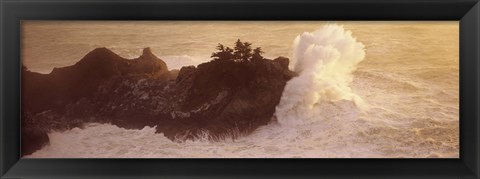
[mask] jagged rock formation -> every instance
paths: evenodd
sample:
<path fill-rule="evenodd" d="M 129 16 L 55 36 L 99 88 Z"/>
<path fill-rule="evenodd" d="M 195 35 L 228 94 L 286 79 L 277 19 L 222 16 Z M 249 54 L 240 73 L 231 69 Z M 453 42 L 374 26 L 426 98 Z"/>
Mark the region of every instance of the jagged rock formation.
<path fill-rule="evenodd" d="M 180 140 L 191 139 L 206 133 L 214 140 L 226 136 L 236 137 L 243 134 L 247 134 L 260 126 L 268 123 L 272 117 L 287 81 L 295 75 L 288 68 L 288 59 L 281 57 L 274 60 L 261 60 L 249 63 L 237 62 L 226 60 L 217 60 L 201 64 L 197 67 L 192 66 L 184 67 L 179 71 L 169 71 L 165 63 L 152 54 L 149 48 L 145 49 L 142 55 L 138 59 L 129 60 L 122 58 L 104 47 L 92 51 L 73 66 L 55 69 L 49 74 L 45 75 L 23 70 L 22 75 L 22 155 L 27 155 L 40 148 L 48 142 L 48 130 L 66 130 L 90 122 L 111 123 L 123 128 L 142 128 L 146 126 L 157 126 L 157 130 L 172 140 Z"/>
<path fill-rule="evenodd" d="M 62 110 L 69 103 L 77 100 L 83 97 L 89 97 L 97 90 L 98 86 L 107 80 L 117 76 L 134 75 L 151 75 L 168 78 L 168 70 L 166 64 L 152 54 L 149 48 L 144 49 L 143 53 L 138 59 L 128 60 L 123 58 L 106 48 L 97 48 L 89 53 L 78 62 L 75 65 L 61 68 L 54 68 L 50 74 L 42 74 L 25 71 L 22 75 L 22 83 L 24 88 L 22 90 L 22 96 L 25 100 L 23 106 L 33 113 L 37 113 L 47 110 Z"/>

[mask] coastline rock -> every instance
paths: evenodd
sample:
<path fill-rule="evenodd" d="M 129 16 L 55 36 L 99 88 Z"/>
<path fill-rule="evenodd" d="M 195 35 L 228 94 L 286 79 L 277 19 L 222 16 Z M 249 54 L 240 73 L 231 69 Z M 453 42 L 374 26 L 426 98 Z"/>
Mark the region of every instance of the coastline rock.
<path fill-rule="evenodd" d="M 201 64 L 196 67 L 192 66 L 183 67 L 178 71 L 168 71 L 167 65 L 153 54 L 149 48 L 144 49 L 142 55 L 136 59 L 128 60 L 121 57 L 106 48 L 98 48 L 89 53 L 76 64 L 68 67 L 54 69 L 51 74 L 40 74 L 22 70 L 22 116 L 30 116 L 22 118 L 22 128 L 28 129 L 22 138 L 22 155 L 27 155 L 39 149 L 48 142 L 47 133 L 52 130 L 66 130 L 92 122 L 113 124 L 123 128 L 132 129 L 140 129 L 146 126 L 157 126 L 157 132 L 162 133 L 172 140 L 182 141 L 196 138 L 207 135 L 212 140 L 221 140 L 225 138 L 236 138 L 250 133 L 257 128 L 268 123 L 272 119 L 275 108 L 279 102 L 287 81 L 296 74 L 288 69 L 289 58 L 281 57 L 271 60 L 265 59 L 254 62 L 236 62 L 228 60 L 215 60 Z"/>
<path fill-rule="evenodd" d="M 143 55 L 136 59 L 128 60 L 123 58 L 106 48 L 98 48 L 90 52 L 74 65 L 60 68 L 54 68 L 50 74 L 42 74 L 28 71 L 24 69 L 22 72 L 22 91 L 23 107 L 33 113 L 37 113 L 48 110 L 63 111 L 65 106 L 82 98 L 87 97 L 91 97 L 100 85 L 113 77 L 140 74 L 163 76 L 168 75 L 168 69 L 165 62 L 155 57 L 149 49 L 145 49 Z"/>

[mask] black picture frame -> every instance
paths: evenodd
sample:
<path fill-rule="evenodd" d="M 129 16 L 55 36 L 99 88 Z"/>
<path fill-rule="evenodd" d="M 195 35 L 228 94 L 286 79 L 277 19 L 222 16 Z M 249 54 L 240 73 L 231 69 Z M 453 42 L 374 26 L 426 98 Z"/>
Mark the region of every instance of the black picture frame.
<path fill-rule="evenodd" d="M 0 133 L 1 137 L 0 160 L 0 178 L 161 178 L 189 178 L 193 177 L 212 178 L 473 178 L 480 178 L 480 133 L 479 102 L 480 20 L 480 4 L 478 0 L 392 0 L 388 1 L 376 0 L 245 0 L 156 0 L 114 0 L 0 0 L 0 37 L 1 41 L 0 80 Z M 20 159 L 20 20 L 337 20 L 451 20 L 460 21 L 460 159 L 455 159 Z"/>

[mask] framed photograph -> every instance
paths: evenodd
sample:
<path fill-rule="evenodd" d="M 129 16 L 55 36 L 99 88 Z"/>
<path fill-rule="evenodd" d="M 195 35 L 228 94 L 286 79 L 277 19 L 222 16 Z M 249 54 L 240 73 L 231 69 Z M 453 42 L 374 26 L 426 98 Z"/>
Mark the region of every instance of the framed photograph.
<path fill-rule="evenodd" d="M 0 178 L 163 178 L 167 177 L 263 178 L 478 178 L 480 174 L 479 114 L 480 6 L 477 0 L 401 1 L 269 1 L 149 1 L 111 0 L 19 1 L 2 0 L 0 4 L 1 18 L 1 128 Z"/>

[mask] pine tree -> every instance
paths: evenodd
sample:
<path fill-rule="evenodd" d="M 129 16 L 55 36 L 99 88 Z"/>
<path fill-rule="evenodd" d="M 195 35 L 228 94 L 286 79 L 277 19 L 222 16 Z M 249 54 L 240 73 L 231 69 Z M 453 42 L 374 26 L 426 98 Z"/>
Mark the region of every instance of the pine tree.
<path fill-rule="evenodd" d="M 219 43 L 216 48 L 219 51 L 212 53 L 211 57 L 215 60 L 231 60 L 239 62 L 245 62 L 256 61 L 264 59 L 265 58 L 261 55 L 264 53 L 260 47 L 258 47 L 252 50 L 252 46 L 251 48 L 252 43 L 248 42 L 243 42 L 239 39 L 235 42 L 235 46 L 233 49 L 229 47 L 225 47 L 224 45 Z"/>
<path fill-rule="evenodd" d="M 239 38 L 235 44 L 234 51 L 234 57 L 239 61 L 244 62 L 248 62 L 252 55 L 251 53 L 252 51 L 251 46 L 252 44 L 248 42 L 244 42 L 242 43 Z"/>
<path fill-rule="evenodd" d="M 265 58 L 260 54 L 263 54 L 264 53 L 261 48 L 262 47 L 258 47 L 253 50 L 252 59 L 251 57 L 252 61 L 257 61 L 262 60 Z"/>
<path fill-rule="evenodd" d="M 219 52 L 212 53 L 211 57 L 215 58 L 213 59 L 216 60 L 233 60 L 233 51 L 230 47 L 226 47 L 225 49 L 224 45 L 223 45 L 219 43 L 216 48 L 218 51 Z"/>

